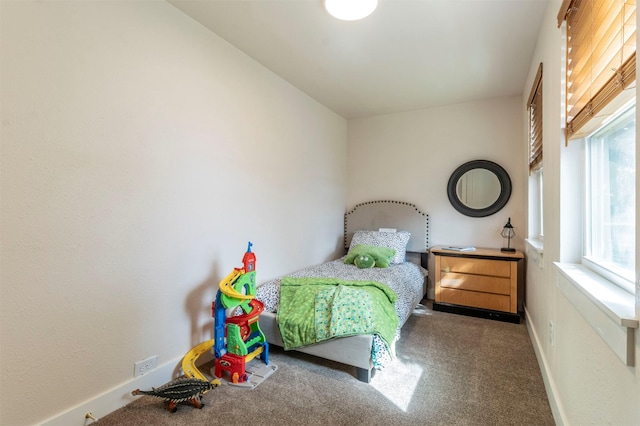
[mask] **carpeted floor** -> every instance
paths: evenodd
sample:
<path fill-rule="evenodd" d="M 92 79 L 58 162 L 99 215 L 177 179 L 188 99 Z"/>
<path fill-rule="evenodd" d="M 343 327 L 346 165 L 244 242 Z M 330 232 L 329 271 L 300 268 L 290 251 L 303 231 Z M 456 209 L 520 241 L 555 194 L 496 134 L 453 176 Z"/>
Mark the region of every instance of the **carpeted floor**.
<path fill-rule="evenodd" d="M 355 369 L 296 352 L 284 352 L 281 348 L 271 347 L 269 360 L 279 368 L 257 388 L 249 390 L 224 384 L 203 396 L 205 407 L 200 410 L 181 404 L 176 413 L 169 413 L 162 400 L 145 396 L 99 420 L 96 424 L 100 426 L 119 425 L 350 425 L 555 425 L 526 326 L 433 311 L 420 304 L 403 329 L 403 338 L 397 345 L 398 358 L 393 364 L 375 374 L 369 385 L 355 379 Z M 201 371 L 209 371 L 207 365 Z"/>

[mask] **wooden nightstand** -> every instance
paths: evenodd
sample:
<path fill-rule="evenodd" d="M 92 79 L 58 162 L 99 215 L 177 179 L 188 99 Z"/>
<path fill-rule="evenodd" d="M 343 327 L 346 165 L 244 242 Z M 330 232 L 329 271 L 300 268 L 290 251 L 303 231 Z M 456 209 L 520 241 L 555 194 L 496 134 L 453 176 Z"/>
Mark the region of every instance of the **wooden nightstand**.
<path fill-rule="evenodd" d="M 478 248 L 474 251 L 464 252 L 447 250 L 442 247 L 434 247 L 429 251 L 434 255 L 435 263 L 435 301 L 433 305 L 434 310 L 470 315 L 516 323 L 520 323 L 520 317 L 518 313 L 518 262 L 525 257 L 520 251 L 509 253 L 503 252 L 498 249 Z"/>

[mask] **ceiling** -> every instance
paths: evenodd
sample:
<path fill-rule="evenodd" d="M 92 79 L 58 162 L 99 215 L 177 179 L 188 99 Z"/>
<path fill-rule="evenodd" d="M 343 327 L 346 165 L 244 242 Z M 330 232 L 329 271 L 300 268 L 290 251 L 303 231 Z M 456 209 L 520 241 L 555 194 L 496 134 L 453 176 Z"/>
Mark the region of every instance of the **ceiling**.
<path fill-rule="evenodd" d="M 324 10 L 321 0 L 167 0 L 173 5 L 299 89 L 340 115 L 349 119 L 522 94 L 547 0 L 379 0 L 378 8 L 368 17 L 359 21 L 341 21 L 332 17 Z"/>

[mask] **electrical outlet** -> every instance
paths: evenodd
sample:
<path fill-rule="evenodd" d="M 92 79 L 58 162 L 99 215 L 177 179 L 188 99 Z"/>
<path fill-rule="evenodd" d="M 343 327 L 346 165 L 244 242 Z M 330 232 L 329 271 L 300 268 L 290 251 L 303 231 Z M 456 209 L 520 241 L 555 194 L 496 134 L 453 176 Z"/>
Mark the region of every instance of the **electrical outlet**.
<path fill-rule="evenodd" d="M 549 337 L 550 345 L 553 346 L 554 346 L 554 338 L 555 340 L 554 331 L 554 325 L 552 321 L 550 321 L 549 324 Z"/>
<path fill-rule="evenodd" d="M 137 377 L 147 373 L 157 368 L 157 356 L 153 356 L 148 358 L 134 363 L 134 377 Z"/>

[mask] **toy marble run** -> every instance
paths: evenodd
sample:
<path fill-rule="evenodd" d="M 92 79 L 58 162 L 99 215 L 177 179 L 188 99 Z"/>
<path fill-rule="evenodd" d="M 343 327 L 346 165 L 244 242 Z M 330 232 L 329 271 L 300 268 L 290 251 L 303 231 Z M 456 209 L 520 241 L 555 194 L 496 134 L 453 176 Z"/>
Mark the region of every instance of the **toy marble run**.
<path fill-rule="evenodd" d="M 242 268 L 236 268 L 221 281 L 215 300 L 212 304 L 212 314 L 214 318 L 214 339 L 203 343 L 193 348 L 183 359 L 183 370 L 186 376 L 199 378 L 206 380 L 204 376 L 195 366 L 196 359 L 203 353 L 213 348 L 214 360 L 214 375 L 221 379 L 225 370 L 230 374 L 230 384 L 239 384 L 247 381 L 248 377 L 245 368 L 247 363 L 258 357 L 268 366 L 268 343 L 263 333 L 260 329 L 258 319 L 264 308 L 263 303 L 255 298 L 256 290 L 256 255 L 251 251 L 252 243 L 249 241 L 247 251 L 243 257 L 243 264 Z M 227 309 L 234 313 L 240 310 L 243 313 L 227 317 Z"/>

